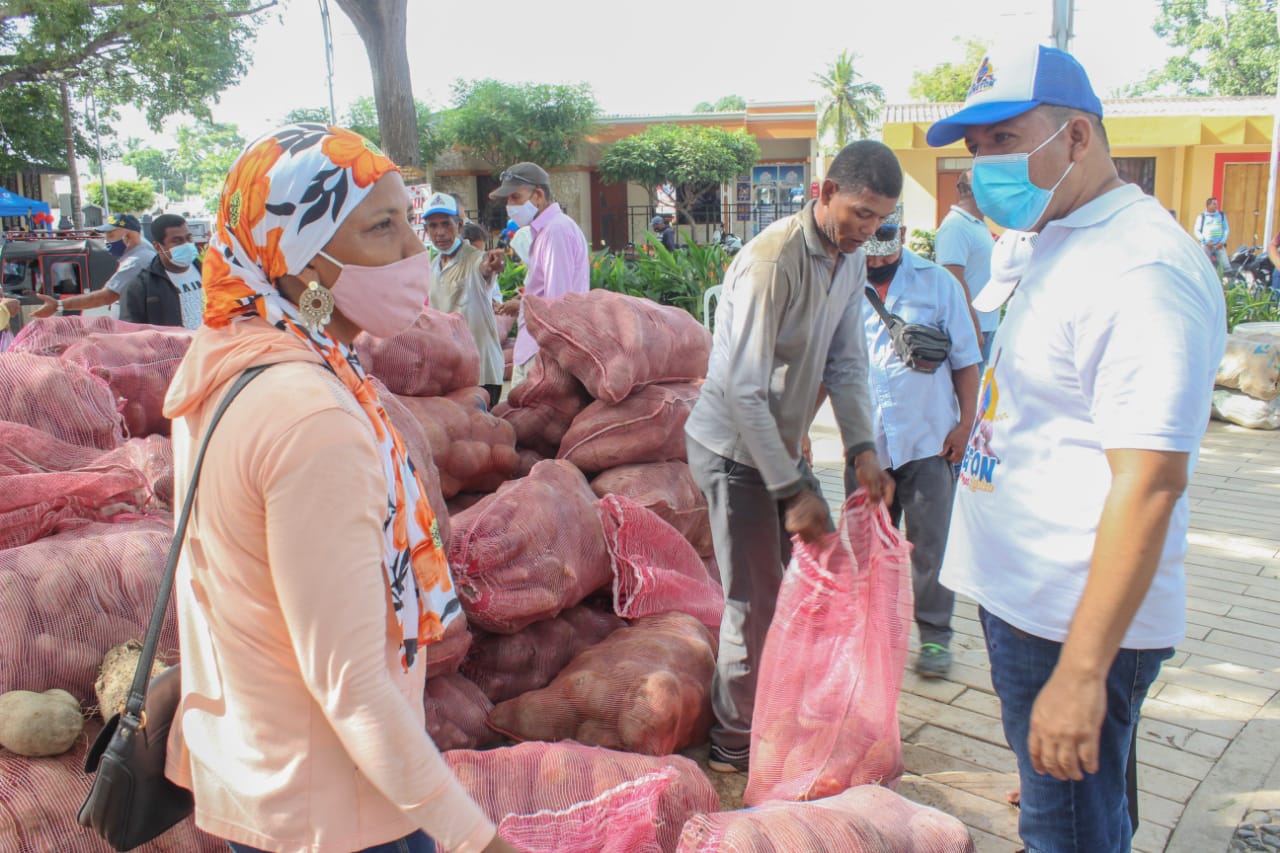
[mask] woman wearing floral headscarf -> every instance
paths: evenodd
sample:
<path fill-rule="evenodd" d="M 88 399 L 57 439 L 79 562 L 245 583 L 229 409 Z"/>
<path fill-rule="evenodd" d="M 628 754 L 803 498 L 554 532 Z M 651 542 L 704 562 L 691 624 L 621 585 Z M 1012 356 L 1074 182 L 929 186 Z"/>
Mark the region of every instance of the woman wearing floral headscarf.
<path fill-rule="evenodd" d="M 184 490 L 199 439 L 228 387 L 249 367 L 272 364 L 234 400 L 210 441 L 174 594 L 180 627 L 183 695 L 170 745 L 168 776 L 194 792 L 197 825 L 243 851 L 433 851 L 435 839 L 453 851 L 511 851 L 453 776 L 425 732 L 422 698 L 428 647 L 459 612 L 435 519 L 402 442 L 350 347 L 360 330 L 387 337 L 410 327 L 426 301 L 428 257 L 408 222 L 409 197 L 393 164 L 357 134 L 336 128 L 300 123 L 255 141 L 233 166 L 224 187 L 213 240 L 204 263 L 205 319 L 170 389 L 164 410 L 173 419 L 177 486 Z"/>

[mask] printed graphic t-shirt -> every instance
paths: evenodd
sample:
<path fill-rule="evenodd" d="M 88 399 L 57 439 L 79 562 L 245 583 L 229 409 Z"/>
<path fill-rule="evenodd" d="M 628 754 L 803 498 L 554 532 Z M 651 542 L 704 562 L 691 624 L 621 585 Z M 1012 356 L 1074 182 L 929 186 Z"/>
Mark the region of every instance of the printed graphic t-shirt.
<path fill-rule="evenodd" d="M 201 271 L 193 264 L 181 272 L 175 272 L 166 269 L 166 274 L 178 292 L 183 326 L 188 329 L 198 329 L 202 324 L 204 305 Z"/>
<path fill-rule="evenodd" d="M 1208 417 L 1215 372 L 1225 347 L 1225 308 L 1221 287 L 1204 254 L 1156 202 L 1131 185 L 1110 192 L 1044 228 L 1024 276 L 1010 301 L 980 395 L 976 424 L 964 455 L 941 581 L 1019 629 L 1046 639 L 1063 642 L 1087 580 L 1098 524 L 1112 480 L 1105 453 L 1116 448 L 1186 452 L 1193 470 Z M 1121 643 L 1126 649 L 1163 648 L 1179 643 L 1185 632 L 1184 560 L 1189 511 L 1186 495 L 1176 504 L 1153 583 Z"/>

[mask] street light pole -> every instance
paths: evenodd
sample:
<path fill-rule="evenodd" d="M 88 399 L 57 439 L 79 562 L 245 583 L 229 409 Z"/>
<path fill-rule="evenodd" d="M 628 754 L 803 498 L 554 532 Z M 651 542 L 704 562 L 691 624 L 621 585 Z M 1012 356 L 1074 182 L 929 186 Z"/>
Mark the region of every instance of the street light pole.
<path fill-rule="evenodd" d="M 1074 0 L 1053 0 L 1053 7 L 1052 36 L 1053 46 L 1065 52 L 1069 52 L 1070 43 L 1074 36 Z"/>
<path fill-rule="evenodd" d="M 1278 80 L 1276 103 L 1276 113 L 1272 132 L 1265 226 L 1263 241 L 1268 244 L 1275 232 L 1275 209 L 1277 201 L 1277 174 L 1280 167 L 1280 80 Z M 1280 29 L 1280 9 L 1277 9 L 1277 28 Z"/>
<path fill-rule="evenodd" d="M 328 0 L 319 0 L 325 46 L 325 57 L 327 69 L 327 79 L 329 99 L 330 119 L 331 126 L 337 123 L 333 84 L 333 49 L 328 4 Z"/>

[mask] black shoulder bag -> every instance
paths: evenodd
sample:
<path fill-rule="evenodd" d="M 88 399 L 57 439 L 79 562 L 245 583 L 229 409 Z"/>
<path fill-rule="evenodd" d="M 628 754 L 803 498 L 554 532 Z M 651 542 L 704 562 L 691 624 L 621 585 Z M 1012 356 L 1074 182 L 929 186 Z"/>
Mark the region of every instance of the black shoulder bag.
<path fill-rule="evenodd" d="M 235 382 L 217 408 L 199 450 L 164 569 L 130 692 L 123 709 L 111 717 L 86 755 L 85 773 L 96 773 L 89 792 L 77 815 L 79 823 L 100 835 L 116 851 L 128 851 L 159 836 L 193 812 L 194 804 L 191 792 L 169 781 L 165 774 L 166 748 L 172 722 L 180 700 L 180 665 L 168 668 L 148 682 L 170 597 L 205 454 L 211 435 L 229 405 L 242 389 L 271 365 L 249 368 Z"/>
<path fill-rule="evenodd" d="M 906 323 L 900 316 L 888 312 L 883 302 L 873 287 L 866 287 L 866 295 L 888 330 L 895 352 L 908 368 L 926 373 L 934 373 L 948 359 L 952 341 L 946 333 L 929 326 Z"/>

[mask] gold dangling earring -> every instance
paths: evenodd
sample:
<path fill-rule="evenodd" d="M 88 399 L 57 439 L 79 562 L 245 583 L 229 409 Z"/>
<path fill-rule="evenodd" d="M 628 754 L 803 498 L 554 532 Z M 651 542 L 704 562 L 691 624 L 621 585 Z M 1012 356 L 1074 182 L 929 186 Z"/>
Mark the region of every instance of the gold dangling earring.
<path fill-rule="evenodd" d="M 335 304 L 333 296 L 329 290 L 313 280 L 308 285 L 301 295 L 298 302 L 299 315 L 304 326 L 313 334 L 323 333 L 325 327 L 331 320 Z"/>

